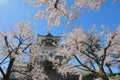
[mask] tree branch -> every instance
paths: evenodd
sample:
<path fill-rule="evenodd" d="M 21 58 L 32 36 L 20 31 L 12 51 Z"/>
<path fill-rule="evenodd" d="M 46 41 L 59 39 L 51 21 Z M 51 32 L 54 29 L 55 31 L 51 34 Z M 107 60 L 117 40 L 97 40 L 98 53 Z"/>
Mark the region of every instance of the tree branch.
<path fill-rule="evenodd" d="M 59 0 L 56 0 L 55 4 L 54 2 L 54 8 L 59 9 L 57 7 Z"/>
<path fill-rule="evenodd" d="M 82 66 L 90 71 L 94 72 L 93 71 L 93 70 L 89 68 L 89 67 L 85 65 L 78 59 L 76 55 L 74 55 L 75 58 L 80 64 Z"/>
<path fill-rule="evenodd" d="M 96 69 L 93 63 L 90 61 L 90 63 L 94 70 Z"/>
<path fill-rule="evenodd" d="M 5 43 L 8 49 L 9 49 L 8 41 L 7 40 L 7 36 L 4 36 Z"/>
<path fill-rule="evenodd" d="M 82 53 L 86 55 L 88 57 L 92 59 L 99 65 L 100 64 L 98 60 L 97 59 L 97 58 L 93 52 L 91 50 L 90 52 L 88 48 L 87 50 L 89 54 L 90 53 L 93 55 L 91 56 L 84 51 L 80 50 L 82 51 L 79 50 L 78 45 L 77 45 L 77 49 Z M 80 43 L 84 45 L 85 44 L 91 49 L 90 45 L 84 42 L 82 42 Z M 92 65 L 94 69 L 96 68 Z M 76 40 L 76 44 L 78 44 L 77 42 Z"/>
<path fill-rule="evenodd" d="M 27 49 L 28 49 L 31 44 L 32 46 L 32 43 L 28 44 L 22 51 L 23 52 Z"/>
<path fill-rule="evenodd" d="M 107 62 L 106 65 L 110 73 L 110 74 L 114 74 L 113 73 L 112 69 L 111 69 L 109 64 Z"/>
<path fill-rule="evenodd" d="M 103 66 L 106 56 L 108 48 L 111 46 L 112 42 L 112 40 L 111 40 L 107 43 L 109 44 L 104 48 L 104 53 L 101 65 Z M 113 39 L 115 38 L 116 34 L 112 36 L 111 39 Z"/>
<path fill-rule="evenodd" d="M 82 65 L 76 65 L 72 67 L 76 67 L 80 69 L 86 71 L 90 71 L 88 70 L 80 67 L 78 67 Z"/>
<path fill-rule="evenodd" d="M 15 60 L 15 58 L 11 58 L 9 63 L 8 66 L 5 77 L 8 79 L 9 79 L 9 75 L 10 77 L 12 67 Z"/>
<path fill-rule="evenodd" d="M 0 63 L 1 64 L 9 57 L 9 53 Z"/>
<path fill-rule="evenodd" d="M 80 65 L 87 69 L 87 71 L 89 71 L 98 76 L 99 75 L 101 74 L 97 72 L 96 71 L 91 69 L 87 66 L 82 63 L 77 57 L 78 56 L 74 55 L 75 59 L 80 63 Z"/>
<path fill-rule="evenodd" d="M 3 76 L 5 76 L 5 74 L 2 68 L 1 67 L 0 65 L 0 70 Z"/>
<path fill-rule="evenodd" d="M 10 54 L 8 54 L 11 58 L 11 55 L 12 51 L 10 51 L 9 46 L 8 39 L 7 41 L 7 36 L 4 36 L 5 43 L 8 50 L 8 53 Z"/>

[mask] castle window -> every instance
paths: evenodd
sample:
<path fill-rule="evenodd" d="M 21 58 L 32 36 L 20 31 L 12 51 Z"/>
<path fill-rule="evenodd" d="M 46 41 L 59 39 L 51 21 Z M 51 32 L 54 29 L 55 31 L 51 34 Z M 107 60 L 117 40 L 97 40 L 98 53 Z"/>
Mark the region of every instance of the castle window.
<path fill-rule="evenodd" d="M 54 55 L 56 52 L 55 50 Z"/>
<path fill-rule="evenodd" d="M 48 46 L 53 46 L 53 44 L 54 40 L 50 39 L 46 39 L 45 41 L 45 45 Z"/>
<path fill-rule="evenodd" d="M 42 53 L 45 53 L 43 50 Z"/>

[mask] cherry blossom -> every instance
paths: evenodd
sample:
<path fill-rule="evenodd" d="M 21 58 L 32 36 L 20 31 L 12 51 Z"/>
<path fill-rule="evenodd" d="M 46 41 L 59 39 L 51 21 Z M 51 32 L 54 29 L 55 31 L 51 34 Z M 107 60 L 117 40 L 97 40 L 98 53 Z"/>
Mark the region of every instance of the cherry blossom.
<path fill-rule="evenodd" d="M 16 28 L 10 30 L 10 32 L 6 33 L 4 33 L 0 32 L 0 38 L 1 42 L 0 47 L 0 55 L 3 56 L 0 63 L 0 70 L 2 74 L 3 78 L 3 80 L 8 80 L 12 72 L 12 68 L 14 64 L 14 63 L 16 60 L 21 61 L 22 58 L 23 60 L 23 58 L 22 54 L 26 54 L 29 53 L 29 49 L 28 49 L 32 43 L 34 39 L 34 35 L 30 28 L 30 24 L 28 23 L 23 22 L 19 22 L 15 24 Z M 3 63 L 8 63 L 8 66 L 6 66 L 6 71 L 5 73 L 1 65 L 5 64 Z"/>
<path fill-rule="evenodd" d="M 72 1 L 66 0 L 26 0 L 26 3 L 33 5 L 33 7 L 38 8 L 40 8 L 37 12 L 34 18 L 37 19 L 46 18 L 48 24 L 47 26 L 48 28 L 56 26 L 59 26 L 61 24 L 61 20 L 64 18 L 65 18 L 69 21 L 66 24 L 67 27 L 71 22 L 72 21 L 78 18 L 83 11 L 82 9 L 99 9 L 104 1 L 105 0 L 70 0 Z M 40 10 L 41 8 L 45 8 L 44 10 Z"/>
<path fill-rule="evenodd" d="M 81 28 L 76 28 L 71 32 L 66 34 L 65 37 L 66 37 L 61 44 L 65 46 L 67 50 L 63 49 L 65 48 L 63 47 L 62 46 L 63 50 L 61 49 L 64 55 L 65 54 L 67 56 L 69 52 L 69 55 L 74 56 L 74 57 L 78 62 L 80 65 L 80 67 L 79 68 L 84 71 L 89 71 L 94 74 L 98 77 L 98 75 L 102 77 L 99 78 L 102 78 L 104 80 L 109 80 L 105 71 L 105 65 L 108 68 L 109 74 L 115 75 L 114 74 L 111 69 L 111 67 L 120 67 L 119 62 L 120 57 L 119 59 L 120 51 L 120 33 L 120 28 L 119 25 L 115 32 L 109 31 L 108 32 L 110 33 L 106 34 L 102 33 L 104 32 L 97 32 L 94 28 L 86 32 Z M 103 38 L 104 36 L 104 40 Z"/>

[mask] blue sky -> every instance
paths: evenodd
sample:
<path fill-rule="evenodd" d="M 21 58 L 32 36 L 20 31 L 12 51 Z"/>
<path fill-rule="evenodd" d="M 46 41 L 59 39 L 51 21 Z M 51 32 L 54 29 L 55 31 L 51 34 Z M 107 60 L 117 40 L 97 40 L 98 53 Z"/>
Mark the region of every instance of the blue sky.
<path fill-rule="evenodd" d="M 32 24 L 32 29 L 36 31 L 40 34 L 47 34 L 48 31 L 49 33 L 49 30 L 45 27 L 47 24 L 44 20 L 40 20 L 36 21 L 33 20 L 33 16 L 36 12 L 38 10 L 29 5 L 26 5 L 24 2 L 24 0 L 0 0 L 0 31 L 5 31 L 5 32 L 9 30 L 10 27 L 13 27 L 14 23 L 20 21 L 24 21 L 33 23 Z M 83 13 L 78 19 L 74 21 L 74 24 L 79 24 L 85 27 L 83 28 L 86 29 L 86 30 L 90 28 L 92 24 L 96 24 L 97 27 L 95 28 L 100 29 L 99 25 L 104 24 L 110 28 L 114 30 L 117 26 L 119 23 L 120 25 L 120 3 L 116 3 L 111 0 L 106 0 L 106 1 L 102 6 L 100 9 L 101 10 L 95 10 L 87 11 L 83 12 Z M 53 35 L 61 35 L 65 32 L 72 30 L 74 28 L 70 28 L 66 29 L 65 26 L 65 22 L 62 21 L 60 27 L 54 28 L 53 27 L 50 31 Z"/>
<path fill-rule="evenodd" d="M 33 19 L 33 15 L 35 15 L 35 14 L 37 10 L 38 9 L 36 9 L 31 6 L 24 3 L 24 0 L 0 0 L 0 31 L 4 31 L 4 32 L 8 31 L 11 27 L 14 27 L 14 23 L 20 21 L 24 21 L 33 23 L 32 24 L 32 29 L 35 31 L 37 31 L 37 33 L 42 34 L 47 34 L 48 31 L 49 33 L 49 30 L 46 27 L 47 23 L 43 20 L 34 21 Z M 104 3 L 100 9 L 101 10 L 95 10 L 87 11 L 83 12 L 83 13 L 78 19 L 74 21 L 74 24 L 78 24 L 82 25 L 85 30 L 90 29 L 92 24 L 96 24 L 97 27 L 96 27 L 99 31 L 100 29 L 100 25 L 103 24 L 109 27 L 110 29 L 115 30 L 115 28 L 116 28 L 119 23 L 120 25 L 120 1 L 119 3 L 115 3 L 111 0 L 106 0 L 106 2 Z M 65 27 L 65 23 L 66 22 L 62 21 L 60 27 L 52 28 L 50 31 L 54 36 L 55 35 L 60 36 L 65 32 L 71 31 L 74 28 L 72 27 L 66 29 Z"/>

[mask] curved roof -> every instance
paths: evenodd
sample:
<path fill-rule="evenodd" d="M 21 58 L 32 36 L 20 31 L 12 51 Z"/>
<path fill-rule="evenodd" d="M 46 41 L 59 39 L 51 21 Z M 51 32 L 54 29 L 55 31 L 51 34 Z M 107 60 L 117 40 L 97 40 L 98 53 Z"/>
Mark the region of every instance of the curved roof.
<path fill-rule="evenodd" d="M 53 37 L 53 36 L 49 31 L 48 34 L 45 36 L 49 37 Z"/>
<path fill-rule="evenodd" d="M 47 35 L 39 35 L 37 36 L 48 37 L 56 37 L 57 38 L 62 36 L 54 36 L 49 32 L 48 31 Z"/>

